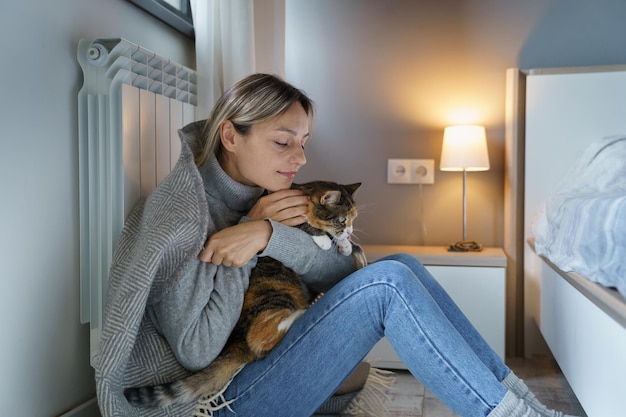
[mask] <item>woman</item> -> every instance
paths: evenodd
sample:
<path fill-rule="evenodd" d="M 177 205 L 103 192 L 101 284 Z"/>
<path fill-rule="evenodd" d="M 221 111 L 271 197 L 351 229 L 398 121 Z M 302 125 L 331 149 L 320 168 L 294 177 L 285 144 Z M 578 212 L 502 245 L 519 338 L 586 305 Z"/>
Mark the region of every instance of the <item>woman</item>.
<path fill-rule="evenodd" d="M 271 256 L 297 272 L 307 284 L 327 294 L 298 319 L 277 348 L 266 358 L 248 365 L 233 379 L 223 395 L 230 406 L 216 409 L 213 415 L 308 417 L 328 398 L 382 336 L 386 336 L 410 371 L 441 400 L 460 415 L 469 417 L 564 416 L 543 407 L 486 343 L 435 280 L 415 258 L 405 255 L 394 255 L 357 271 L 353 257 L 345 257 L 332 250 L 320 250 L 310 237 L 293 226 L 303 223 L 307 197 L 289 188 L 298 170 L 305 164 L 304 147 L 309 139 L 313 121 L 313 104 L 301 91 L 271 75 L 255 74 L 237 83 L 220 98 L 207 122 L 194 123 L 182 129 L 183 149 L 176 167 L 147 200 L 129 215 L 113 263 L 99 355 L 95 362 L 99 402 L 103 415 L 190 415 L 194 404 L 164 409 L 139 410 L 128 406 L 121 391 L 126 387 L 169 381 L 205 367 L 218 355 L 237 319 L 250 272 L 259 257 Z"/>

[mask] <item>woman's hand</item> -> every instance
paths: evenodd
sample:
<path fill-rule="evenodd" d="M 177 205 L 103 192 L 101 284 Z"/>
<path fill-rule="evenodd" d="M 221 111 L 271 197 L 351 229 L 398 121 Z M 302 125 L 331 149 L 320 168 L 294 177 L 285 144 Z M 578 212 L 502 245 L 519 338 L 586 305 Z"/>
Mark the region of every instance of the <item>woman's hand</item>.
<path fill-rule="evenodd" d="M 272 229 L 270 222 L 259 220 L 239 224 L 226 228 L 212 235 L 205 245 L 198 258 L 204 262 L 209 262 L 216 265 L 223 265 L 229 267 L 241 267 L 248 263 L 255 255 L 266 247 L 271 235 Z"/>
<path fill-rule="evenodd" d="M 214 234 L 209 238 L 199 256 L 201 261 L 219 265 L 238 267 L 244 266 L 259 252 L 265 249 L 271 236 L 272 230 L 271 224 L 263 219 L 269 218 L 289 226 L 296 226 L 305 222 L 309 198 L 299 190 L 285 189 L 273 193 L 260 198 L 251 209 L 248 215 L 253 221 L 238 224 L 224 229 Z"/>
<path fill-rule="evenodd" d="M 301 190 L 288 189 L 277 191 L 262 197 L 257 201 L 248 214 L 249 217 L 255 220 L 259 220 L 267 218 L 277 221 L 289 226 L 296 226 L 305 222 L 307 211 L 309 198 L 303 194 Z"/>

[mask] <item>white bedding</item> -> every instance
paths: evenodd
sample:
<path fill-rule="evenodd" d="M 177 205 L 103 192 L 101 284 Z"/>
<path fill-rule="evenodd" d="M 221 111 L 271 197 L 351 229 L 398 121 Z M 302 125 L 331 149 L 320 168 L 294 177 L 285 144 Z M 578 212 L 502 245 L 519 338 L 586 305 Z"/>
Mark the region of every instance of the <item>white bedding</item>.
<path fill-rule="evenodd" d="M 593 281 L 608 287 L 613 287 L 626 297 L 626 136 L 611 136 L 594 141 L 582 154 L 554 192 L 546 200 L 544 209 L 540 212 L 534 229 L 535 245 L 537 253 L 546 257 L 563 271 L 574 271 Z"/>

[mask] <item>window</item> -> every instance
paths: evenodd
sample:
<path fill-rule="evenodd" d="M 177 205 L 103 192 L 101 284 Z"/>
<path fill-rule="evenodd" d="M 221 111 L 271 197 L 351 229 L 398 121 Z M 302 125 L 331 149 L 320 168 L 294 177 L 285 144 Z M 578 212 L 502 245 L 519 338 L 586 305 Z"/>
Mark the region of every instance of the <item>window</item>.
<path fill-rule="evenodd" d="M 189 0 L 128 0 L 132 3 L 191 38 L 194 38 L 194 33 L 190 2 Z"/>

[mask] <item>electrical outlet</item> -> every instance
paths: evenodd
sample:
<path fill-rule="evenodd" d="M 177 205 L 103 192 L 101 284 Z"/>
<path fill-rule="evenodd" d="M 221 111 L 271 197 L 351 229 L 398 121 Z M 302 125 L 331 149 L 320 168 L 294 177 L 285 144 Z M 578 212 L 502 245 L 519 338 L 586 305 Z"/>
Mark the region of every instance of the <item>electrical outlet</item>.
<path fill-rule="evenodd" d="M 409 183 L 416 184 L 434 184 L 434 159 L 412 159 L 410 163 L 410 170 Z"/>
<path fill-rule="evenodd" d="M 388 159 L 387 172 L 387 183 L 392 184 L 434 184 L 434 159 Z"/>
<path fill-rule="evenodd" d="M 402 159 L 388 159 L 387 172 L 387 182 L 390 184 L 408 184 L 410 181 L 410 173 L 411 165 L 410 160 Z"/>

